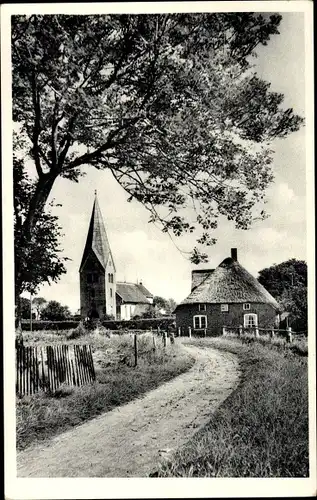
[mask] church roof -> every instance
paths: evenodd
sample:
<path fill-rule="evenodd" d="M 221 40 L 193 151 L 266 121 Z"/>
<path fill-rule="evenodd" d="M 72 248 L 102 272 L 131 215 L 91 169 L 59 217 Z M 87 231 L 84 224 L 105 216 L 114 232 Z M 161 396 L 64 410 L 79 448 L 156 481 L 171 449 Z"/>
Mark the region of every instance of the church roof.
<path fill-rule="evenodd" d="M 125 283 L 117 282 L 116 287 L 116 293 L 122 298 L 125 303 L 139 303 L 148 304 L 149 302 L 148 297 L 152 297 L 152 294 L 146 290 L 146 288 L 142 285 L 131 283 Z M 146 291 L 147 295 L 143 292 Z"/>
<path fill-rule="evenodd" d="M 141 283 L 140 283 L 137 285 L 139 289 L 143 294 L 145 297 L 149 298 L 153 298 L 153 294 L 151 294 L 145 286 Z"/>
<path fill-rule="evenodd" d="M 190 294 L 178 307 L 183 305 L 197 303 L 245 303 L 243 302 L 266 303 L 272 305 L 275 309 L 279 309 L 279 305 L 273 297 L 247 270 L 242 267 L 238 261 L 230 257 L 226 259 L 195 288 L 194 288 Z"/>
<path fill-rule="evenodd" d="M 81 270 L 91 250 L 92 251 L 104 269 L 106 268 L 110 255 L 111 257 L 113 267 L 115 271 L 115 267 L 106 231 L 103 219 L 99 205 L 97 195 L 95 195 L 95 198 L 91 217 L 85 246 L 81 263 L 80 270 Z"/>

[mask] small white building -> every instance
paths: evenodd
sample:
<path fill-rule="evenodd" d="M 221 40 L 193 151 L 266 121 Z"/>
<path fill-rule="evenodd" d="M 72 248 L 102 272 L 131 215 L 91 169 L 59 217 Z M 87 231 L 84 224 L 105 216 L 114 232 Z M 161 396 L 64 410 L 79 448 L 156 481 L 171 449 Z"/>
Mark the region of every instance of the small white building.
<path fill-rule="evenodd" d="M 150 311 L 153 306 L 153 295 L 146 289 L 142 283 L 137 284 L 133 283 L 117 282 L 116 295 L 116 320 L 129 320 L 136 316 L 140 316 L 146 312 Z"/>

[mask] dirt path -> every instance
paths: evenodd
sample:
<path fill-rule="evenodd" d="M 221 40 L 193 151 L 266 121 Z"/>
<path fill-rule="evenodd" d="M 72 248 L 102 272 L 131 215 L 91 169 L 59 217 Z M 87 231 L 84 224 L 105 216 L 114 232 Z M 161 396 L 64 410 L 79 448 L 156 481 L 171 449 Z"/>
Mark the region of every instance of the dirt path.
<path fill-rule="evenodd" d="M 228 396 L 238 382 L 239 372 L 237 357 L 209 348 L 204 349 L 192 346 L 185 346 L 197 360 L 190 370 L 142 397 L 102 415 L 54 438 L 48 444 L 31 448 L 19 453 L 17 457 L 19 477 L 144 477 L 155 471 L 160 460 L 169 453 L 183 444 L 203 425 L 209 420 L 211 414 Z"/>

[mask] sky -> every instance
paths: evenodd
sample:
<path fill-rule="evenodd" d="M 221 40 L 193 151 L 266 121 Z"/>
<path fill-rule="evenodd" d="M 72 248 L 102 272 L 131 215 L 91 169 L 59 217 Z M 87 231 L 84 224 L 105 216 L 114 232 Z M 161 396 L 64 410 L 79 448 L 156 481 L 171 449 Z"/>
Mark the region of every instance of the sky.
<path fill-rule="evenodd" d="M 61 240 L 62 254 L 70 259 L 66 264 L 67 273 L 55 284 L 41 286 L 37 295 L 49 300 L 56 300 L 70 307 L 73 313 L 80 308 L 79 268 L 86 238 L 96 189 L 116 267 L 118 281 L 143 282 L 152 294 L 181 301 L 190 293 L 191 269 L 215 267 L 225 258 L 230 256 L 230 249 L 235 246 L 238 250 L 238 261 L 255 276 L 261 269 L 292 258 L 306 260 L 306 207 L 305 126 L 299 131 L 282 140 L 276 140 L 272 145 L 275 152 L 273 167 L 275 181 L 268 190 L 266 210 L 270 215 L 267 220 L 255 223 L 248 231 L 234 229 L 233 224 L 222 218 L 216 233 L 217 244 L 206 249 L 210 260 L 207 265 L 193 266 L 174 244 L 186 251 L 190 251 L 196 242 L 190 235 L 173 241 L 156 227 L 148 223 L 149 213 L 138 202 L 127 203 L 127 195 L 108 171 L 98 171 L 92 167 L 86 168 L 86 176 L 76 183 L 60 178 L 55 183 L 50 196 L 63 206 L 53 209 L 58 216 L 64 235 Z M 305 117 L 305 78 L 304 15 L 300 13 L 284 13 L 280 28 L 280 35 L 274 36 L 266 47 L 261 47 L 257 50 L 258 56 L 254 61 L 258 75 L 271 83 L 271 89 L 285 95 L 284 106 L 293 108 L 295 113 Z"/>

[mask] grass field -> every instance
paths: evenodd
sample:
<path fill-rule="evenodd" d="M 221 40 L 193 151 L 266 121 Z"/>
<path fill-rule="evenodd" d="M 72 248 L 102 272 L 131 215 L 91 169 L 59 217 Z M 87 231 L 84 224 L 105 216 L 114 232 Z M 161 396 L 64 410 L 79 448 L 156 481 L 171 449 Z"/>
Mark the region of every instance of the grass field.
<path fill-rule="evenodd" d="M 17 399 L 17 448 L 21 450 L 40 441 L 58 434 L 100 414 L 109 411 L 115 407 L 126 403 L 189 369 L 193 364 L 194 360 L 182 347 L 177 341 L 173 345 L 168 341 L 165 349 L 161 339 L 157 338 L 155 351 L 153 351 L 153 335 L 140 335 L 138 340 L 139 348 L 139 359 L 138 366 L 134 368 L 133 345 L 133 338 L 129 335 L 115 335 L 110 338 L 100 335 L 89 335 L 68 342 L 82 343 L 89 342 L 92 346 L 97 379 L 94 384 L 81 387 L 61 387 L 54 396 L 41 393 Z M 24 339 L 25 345 L 50 343 L 66 341 L 66 336 L 47 333 L 27 334 Z"/>
<path fill-rule="evenodd" d="M 196 345 L 215 347 L 238 355 L 242 372 L 240 384 L 219 409 L 211 418 L 209 424 L 198 432 L 186 446 L 174 454 L 170 461 L 157 472 L 158 477 L 307 477 L 309 473 L 308 454 L 308 392 L 307 357 L 298 355 L 294 350 L 287 348 L 278 349 L 274 346 L 264 345 L 258 342 L 244 344 L 238 339 L 188 339 L 187 341 Z"/>

